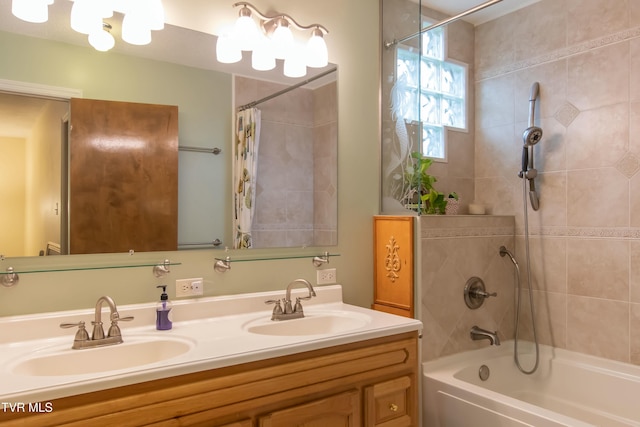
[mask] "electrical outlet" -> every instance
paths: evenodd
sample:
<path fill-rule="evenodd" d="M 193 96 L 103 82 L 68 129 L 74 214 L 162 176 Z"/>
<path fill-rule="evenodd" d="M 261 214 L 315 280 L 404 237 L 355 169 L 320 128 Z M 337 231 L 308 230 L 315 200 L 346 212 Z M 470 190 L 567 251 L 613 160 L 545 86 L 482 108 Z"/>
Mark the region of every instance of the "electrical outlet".
<path fill-rule="evenodd" d="M 190 279 L 180 279 L 176 280 L 176 297 L 178 298 L 182 297 L 197 296 L 203 295 L 203 278 L 192 278 Z"/>
<path fill-rule="evenodd" d="M 336 268 L 325 269 L 317 270 L 317 279 L 316 281 L 318 285 L 327 284 L 332 284 L 337 283 L 336 274 Z"/>

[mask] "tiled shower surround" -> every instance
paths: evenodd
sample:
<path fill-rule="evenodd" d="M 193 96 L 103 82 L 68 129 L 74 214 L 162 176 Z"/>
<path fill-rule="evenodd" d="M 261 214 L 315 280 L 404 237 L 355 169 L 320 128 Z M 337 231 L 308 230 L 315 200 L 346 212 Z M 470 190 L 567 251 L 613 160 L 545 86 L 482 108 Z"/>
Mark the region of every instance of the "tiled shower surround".
<path fill-rule="evenodd" d="M 257 106 L 262 112 L 261 137 L 259 150 L 256 210 L 253 227 L 254 247 L 324 246 L 337 244 L 337 203 L 336 199 L 337 179 L 337 121 L 336 82 L 313 89 L 299 88 L 265 102 Z M 236 102 L 237 107 L 283 90 L 285 85 L 237 76 L 235 80 Z"/>
<path fill-rule="evenodd" d="M 513 302 L 515 293 L 513 264 L 506 258 L 499 257 L 499 247 L 504 246 L 513 252 L 515 219 L 511 216 L 422 215 L 420 219 L 420 244 L 421 258 L 418 262 L 421 273 L 421 303 L 419 311 L 424 325 L 422 344 L 422 357 L 424 361 L 459 352 L 487 346 L 489 341 L 472 341 L 469 336 L 471 327 L 475 325 L 491 331 L 497 331 L 501 340 L 513 338 L 514 324 Z M 463 293 L 466 282 L 473 277 L 479 277 L 485 283 L 486 291 L 490 293 L 496 292 L 497 296 L 486 299 L 482 306 L 473 310 L 465 305 Z"/>
<path fill-rule="evenodd" d="M 539 212 L 529 211 L 532 272 L 538 329 L 541 343 L 640 365 L 640 173 L 640 0 L 545 0 L 475 28 L 476 127 L 475 132 L 475 198 L 489 206 L 491 214 L 515 215 L 517 259 L 525 265 L 522 183 L 517 176 L 522 146 L 521 134 L 527 126 L 529 89 L 534 81 L 541 83 L 537 124 L 544 129 L 543 139 L 536 147 L 536 166 L 540 173 L 537 183 L 541 200 Z"/>
<path fill-rule="evenodd" d="M 532 271 L 538 333 L 542 343 L 620 361 L 640 364 L 640 172 L 640 0 L 545 0 L 476 27 L 471 38 L 475 57 L 470 69 L 470 86 L 475 88 L 475 104 L 470 108 L 475 118 L 473 159 L 465 159 L 473 164 L 474 201 L 486 204 L 489 214 L 515 217 L 515 252 L 526 279 L 522 184 L 516 173 L 520 170 L 523 131 L 528 127 L 529 88 L 534 81 L 541 83 L 535 124 L 544 129 L 543 139 L 535 148 L 540 211 L 528 209 Z M 421 272 L 425 335 L 436 340 L 435 348 L 425 348 L 426 360 L 465 349 L 471 344 L 448 320 L 459 307 L 446 302 L 436 310 L 424 310 L 432 291 L 452 275 L 460 275 L 460 264 L 489 264 L 501 236 L 439 236 L 423 226 Z M 523 314 L 523 337 L 531 339 L 527 310 Z M 500 299 L 503 314 L 513 309 L 513 299 Z M 509 325 L 496 323 L 504 335 Z M 448 332 L 439 326 L 448 324 Z"/>

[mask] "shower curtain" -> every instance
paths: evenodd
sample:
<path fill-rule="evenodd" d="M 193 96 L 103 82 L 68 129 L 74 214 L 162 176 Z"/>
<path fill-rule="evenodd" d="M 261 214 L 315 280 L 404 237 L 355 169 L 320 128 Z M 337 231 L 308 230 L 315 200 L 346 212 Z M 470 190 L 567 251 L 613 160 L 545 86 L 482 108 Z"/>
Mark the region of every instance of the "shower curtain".
<path fill-rule="evenodd" d="M 237 113 L 236 126 L 236 144 L 234 152 L 234 187 L 234 200 L 235 204 L 234 221 L 235 234 L 234 239 L 234 248 L 239 250 L 253 247 L 252 236 L 252 223 L 255 210 L 255 199 L 259 144 L 261 111 L 256 108 L 249 108 Z"/>

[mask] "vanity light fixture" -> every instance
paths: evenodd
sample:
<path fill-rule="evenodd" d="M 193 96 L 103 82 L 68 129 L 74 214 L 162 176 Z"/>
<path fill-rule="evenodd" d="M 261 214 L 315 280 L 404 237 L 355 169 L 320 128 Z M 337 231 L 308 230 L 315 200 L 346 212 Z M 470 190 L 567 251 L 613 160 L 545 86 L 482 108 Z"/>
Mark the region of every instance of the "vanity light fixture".
<path fill-rule="evenodd" d="M 103 51 L 111 49 L 116 42 L 110 32 L 111 26 L 102 21 L 113 16 L 114 11 L 122 12 L 124 16 L 122 24 L 122 37 L 125 42 L 136 45 L 145 45 L 151 43 L 151 30 L 160 30 L 164 28 L 164 9 L 161 0 L 140 0 L 124 2 L 118 2 L 114 0 L 73 0 L 70 16 L 70 24 L 72 29 L 88 36 L 90 44 L 95 48 Z M 12 0 L 12 14 L 22 20 L 35 23 L 42 23 L 48 21 L 48 7 L 55 0 Z M 122 4 L 123 10 L 116 9 L 116 4 Z"/>
<path fill-rule="evenodd" d="M 224 63 L 234 63 L 240 61 L 242 57 L 242 51 L 248 51 L 252 53 L 252 67 L 256 70 L 267 71 L 276 67 L 276 59 L 284 60 L 284 74 L 289 77 L 301 77 L 307 74 L 306 67 L 321 68 L 328 65 L 328 50 L 323 36 L 329 31 L 319 23 L 306 26 L 301 25 L 290 16 L 286 14 L 276 14 L 272 16 L 267 16 L 259 11 L 252 5 L 246 2 L 237 2 L 232 7 L 240 7 L 239 16 L 232 30 L 218 36 L 216 51 L 217 61 Z M 311 31 L 311 35 L 308 41 L 304 44 L 296 40 L 291 30 L 292 27 L 299 31 Z M 256 21 L 254 15 L 258 18 L 259 27 Z"/>

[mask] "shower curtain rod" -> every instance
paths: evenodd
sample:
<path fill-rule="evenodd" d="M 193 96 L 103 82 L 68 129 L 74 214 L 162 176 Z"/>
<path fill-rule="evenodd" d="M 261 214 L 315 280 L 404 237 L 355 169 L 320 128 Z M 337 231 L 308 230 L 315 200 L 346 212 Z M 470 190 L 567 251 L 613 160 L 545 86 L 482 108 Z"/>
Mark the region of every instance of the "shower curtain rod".
<path fill-rule="evenodd" d="M 238 111 L 242 111 L 255 106 L 262 103 L 305 85 L 316 80 L 334 72 L 337 71 L 337 68 L 333 68 L 294 85 L 265 97 L 256 101 L 251 102 L 242 106 L 238 107 Z"/>
<path fill-rule="evenodd" d="M 384 43 L 385 48 L 389 48 L 395 45 L 406 41 L 418 36 L 427 31 L 440 27 L 458 20 L 461 18 L 476 12 L 493 5 L 502 1 L 503 0 L 491 0 L 477 6 L 467 10 L 455 16 L 446 19 L 426 27 L 415 33 L 411 35 L 405 37 L 399 40 L 388 41 Z"/>

